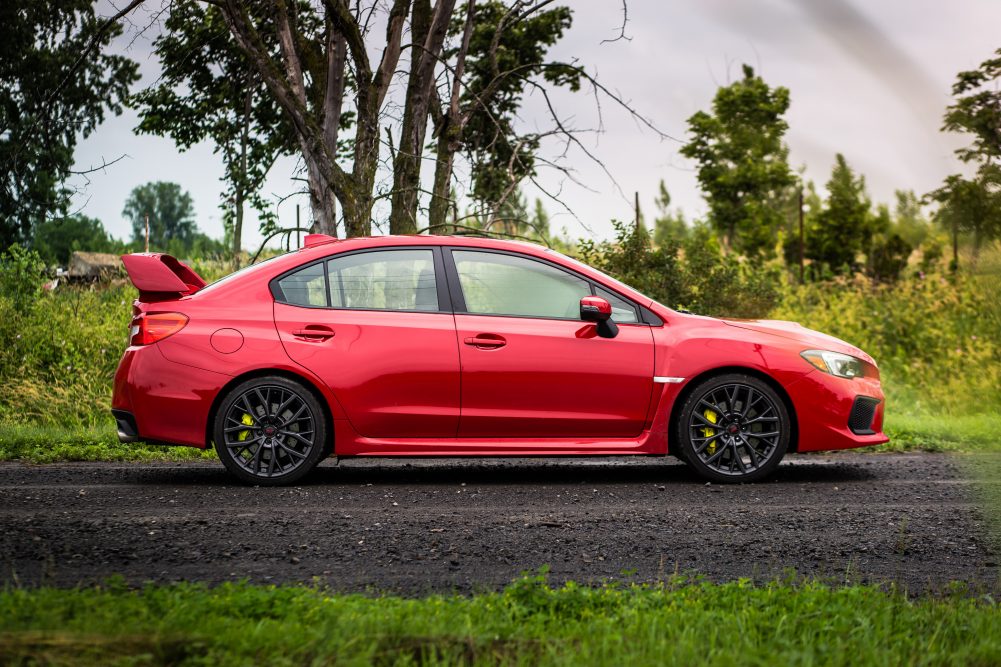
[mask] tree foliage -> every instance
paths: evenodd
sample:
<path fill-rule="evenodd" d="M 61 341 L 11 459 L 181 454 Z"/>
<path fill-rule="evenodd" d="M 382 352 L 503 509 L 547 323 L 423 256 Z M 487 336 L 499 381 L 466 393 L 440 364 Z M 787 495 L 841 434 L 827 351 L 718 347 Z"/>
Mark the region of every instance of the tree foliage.
<path fill-rule="evenodd" d="M 4 26 L 0 49 L 0 246 L 28 239 L 34 226 L 49 217 L 61 215 L 67 210 L 69 193 L 64 183 L 71 174 L 75 146 L 80 137 L 87 137 L 105 117 L 105 112 L 120 113 L 130 84 L 138 78 L 137 65 L 126 57 L 106 54 L 102 51 L 122 29 L 115 23 L 104 22 L 96 16 L 94 3 L 89 0 L 4 0 L 0 5 L 0 25 Z"/>
<path fill-rule="evenodd" d="M 859 254 L 865 251 L 872 232 L 871 203 L 866 193 L 864 176 L 856 175 L 840 152 L 837 156 L 827 185 L 828 197 L 808 232 L 806 256 L 834 273 L 852 272 Z"/>
<path fill-rule="evenodd" d="M 262 233 L 268 233 L 275 225 L 275 210 L 260 190 L 276 158 L 295 151 L 294 131 L 266 89 L 257 70 L 249 63 L 230 33 L 218 8 L 183 1 L 175 5 L 164 23 L 164 30 L 153 43 L 162 68 L 156 84 L 136 94 L 130 102 L 139 112 L 138 133 L 169 136 L 182 151 L 208 139 L 214 144 L 214 152 L 222 158 L 226 188 L 220 205 L 232 245 L 231 251 L 236 259 L 240 256 L 245 203 L 256 209 Z M 316 22 L 315 15 L 304 11 L 303 18 Z M 273 35 L 273 26 L 263 34 Z"/>
<path fill-rule="evenodd" d="M 194 240 L 197 229 L 194 218 L 194 208 L 190 194 L 182 190 L 179 184 L 168 182 L 151 182 L 133 189 L 124 206 L 123 216 L 131 221 L 133 241 L 141 246 L 145 243 L 146 233 L 146 220 L 148 215 L 150 248 L 164 248 L 173 241 L 179 242 L 187 248 Z"/>
<path fill-rule="evenodd" d="M 710 112 L 700 111 L 688 119 L 690 140 L 680 151 L 683 155 L 696 161 L 698 180 L 709 204 L 711 224 L 729 248 L 752 257 L 771 254 L 776 234 L 784 219 L 779 201 L 785 189 L 795 182 L 787 162 L 788 149 L 782 141 L 788 126 L 783 117 L 789 106 L 789 91 L 782 87 L 771 88 L 749 65 L 744 65 L 742 79 L 717 90 Z"/>
<path fill-rule="evenodd" d="M 114 239 L 108 234 L 100 220 L 78 214 L 69 216 L 47 219 L 36 225 L 31 241 L 31 248 L 35 250 L 46 264 L 66 266 L 73 251 L 80 250 L 95 252 L 116 252 L 124 250 L 124 244 Z"/>

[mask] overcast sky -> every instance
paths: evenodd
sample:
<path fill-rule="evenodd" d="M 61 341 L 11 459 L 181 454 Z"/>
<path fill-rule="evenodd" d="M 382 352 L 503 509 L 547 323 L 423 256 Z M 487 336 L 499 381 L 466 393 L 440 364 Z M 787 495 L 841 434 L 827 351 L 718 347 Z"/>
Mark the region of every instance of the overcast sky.
<path fill-rule="evenodd" d="M 601 43 L 618 35 L 622 9 L 619 0 L 568 0 L 574 11 L 574 26 L 552 53 L 558 59 L 577 59 L 674 140 L 660 138 L 606 100 L 602 102 L 603 134 L 585 137 L 586 147 L 603 160 L 608 174 L 577 151 L 569 156 L 582 187 L 551 171 L 540 171 L 539 180 L 550 192 L 556 192 L 572 213 L 547 200 L 555 231 L 565 227 L 573 238 L 593 232 L 608 237 L 612 218 L 631 219 L 632 193 L 636 190 L 649 220 L 659 180 L 664 179 L 676 205 L 690 217 L 706 211 L 691 162 L 678 155 L 689 115 L 708 107 L 717 87 L 740 77 L 742 62 L 752 65 L 770 85 L 790 88 L 792 101 L 788 116 L 790 161 L 821 187 L 828 178 L 836 151 L 844 153 L 852 166 L 865 175 L 873 200 L 890 202 L 896 188 L 927 192 L 960 168 L 952 153 L 960 140 L 937 131 L 957 71 L 974 68 L 1001 46 L 1001 3 L 996 0 L 885 0 L 870 3 L 826 0 L 628 0 L 627 39 Z M 114 236 L 129 237 L 130 226 L 120 213 L 131 188 L 153 180 L 176 181 L 194 197 L 199 228 L 212 236 L 221 236 L 221 163 L 207 143 L 180 154 L 169 139 L 133 135 L 136 115 L 130 111 L 109 119 L 76 148 L 78 170 L 126 155 L 121 161 L 91 176 L 74 203 L 84 214 L 99 218 Z M 581 129 L 598 126 L 594 98 L 587 94 L 556 93 L 559 111 Z M 115 48 L 140 62 L 145 86 L 155 79 L 158 69 L 148 34 L 119 38 Z M 300 189 L 291 178 L 296 164 L 292 160 L 277 164 L 264 190 L 276 199 Z M 540 99 L 528 98 L 522 114 L 523 128 L 550 127 Z M 307 197 L 292 198 L 277 209 L 282 225 L 293 225 L 297 200 L 306 219 Z M 260 238 L 253 218 L 245 226 L 245 247 L 257 248 Z M 553 143 L 544 150 L 554 156 L 561 148 Z M 541 194 L 527 187 L 529 198 Z"/>

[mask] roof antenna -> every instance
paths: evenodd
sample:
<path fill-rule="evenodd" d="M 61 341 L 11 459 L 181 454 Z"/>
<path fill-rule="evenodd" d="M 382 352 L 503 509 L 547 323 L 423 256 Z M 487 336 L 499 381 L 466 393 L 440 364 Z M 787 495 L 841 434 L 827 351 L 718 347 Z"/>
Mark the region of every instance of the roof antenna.
<path fill-rule="evenodd" d="M 145 216 L 145 252 L 149 254 L 149 217 L 147 213 Z"/>

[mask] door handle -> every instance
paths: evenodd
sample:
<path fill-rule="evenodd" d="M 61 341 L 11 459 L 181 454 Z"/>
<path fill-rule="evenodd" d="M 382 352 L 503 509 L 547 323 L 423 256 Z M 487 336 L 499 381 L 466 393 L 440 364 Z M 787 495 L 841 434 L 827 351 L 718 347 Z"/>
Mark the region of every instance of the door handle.
<path fill-rule="evenodd" d="M 334 337 L 335 333 L 331 328 L 323 325 L 306 325 L 304 328 L 291 331 L 292 335 L 298 338 L 316 342 L 328 339 Z"/>
<path fill-rule="evenodd" d="M 506 345 L 506 340 L 501 336 L 493 334 L 480 334 L 473 337 L 468 337 L 464 339 L 464 344 L 472 346 L 487 349 L 493 349 L 502 347 Z"/>

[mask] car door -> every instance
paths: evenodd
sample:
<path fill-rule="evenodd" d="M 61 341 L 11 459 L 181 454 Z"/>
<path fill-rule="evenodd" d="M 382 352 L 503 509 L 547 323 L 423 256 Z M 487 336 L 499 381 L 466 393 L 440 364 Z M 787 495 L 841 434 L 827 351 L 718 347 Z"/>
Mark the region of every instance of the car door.
<path fill-rule="evenodd" d="M 638 307 L 604 289 L 597 294 L 611 299 L 619 332 L 615 338 L 599 338 L 595 325 L 579 319 L 579 298 L 595 293 L 597 287 L 588 280 L 557 265 L 515 253 L 459 248 L 445 250 L 446 269 L 450 275 L 462 371 L 460 437 L 628 437 L 638 435 L 644 426 L 653 387 L 654 349 L 651 327 L 641 322 Z"/>
<path fill-rule="evenodd" d="M 443 277 L 439 247 L 407 247 L 340 254 L 299 268 L 272 281 L 275 323 L 288 356 L 317 375 L 331 388 L 358 434 L 371 437 L 455 437 L 459 418 L 459 360 L 454 322 Z"/>

